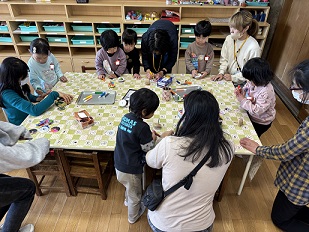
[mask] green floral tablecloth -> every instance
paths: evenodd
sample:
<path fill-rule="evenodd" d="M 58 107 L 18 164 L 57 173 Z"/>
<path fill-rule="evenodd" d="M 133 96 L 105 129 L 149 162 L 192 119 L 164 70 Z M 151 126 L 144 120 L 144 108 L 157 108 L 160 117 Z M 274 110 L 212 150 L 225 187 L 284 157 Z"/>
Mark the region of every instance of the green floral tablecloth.
<path fill-rule="evenodd" d="M 159 118 L 162 126 L 162 130 L 156 130 L 160 133 L 167 130 L 174 130 L 179 119 L 177 112 L 183 108 L 183 102 L 176 102 L 173 100 L 167 102 L 162 99 L 162 89 L 156 86 L 156 82 L 151 82 L 150 86 L 145 84 L 145 77 L 139 80 L 133 79 L 131 75 L 124 75 L 125 81 L 121 82 L 114 80 L 115 86 L 112 90 L 116 90 L 116 99 L 114 105 L 80 105 L 76 104 L 76 100 L 82 91 L 107 91 L 110 80 L 103 81 L 96 78 L 96 74 L 84 73 L 66 73 L 65 75 L 68 79 L 67 83 L 59 82 L 54 88 L 55 90 L 74 95 L 74 99 L 73 103 L 65 107 L 65 110 L 59 111 L 55 105 L 39 117 L 28 116 L 22 124 L 28 129 L 40 129 L 36 125 L 43 119 L 48 118 L 55 121 L 50 127 L 60 127 L 60 131 L 56 132 L 38 130 L 33 136 L 35 138 L 45 137 L 49 139 L 52 148 L 76 149 L 93 150 L 114 150 L 116 138 L 117 128 L 122 116 L 129 112 L 128 107 L 121 107 L 117 105 L 129 89 L 138 89 L 142 87 L 150 88 L 157 93 L 160 99 L 160 105 L 153 118 L 146 120 L 152 129 L 154 123 L 158 122 Z M 211 91 L 217 99 L 219 103 L 223 120 L 223 128 L 225 132 L 229 134 L 236 147 L 236 153 L 241 154 L 251 154 L 239 145 L 239 138 L 248 137 L 260 143 L 255 131 L 246 112 L 240 108 L 233 92 L 234 88 L 232 83 L 223 81 L 215 82 L 208 79 L 197 80 L 192 78 L 188 75 L 176 74 L 171 88 L 182 87 L 186 87 L 176 83 L 175 79 L 182 83 L 186 80 L 190 80 L 193 85 L 199 85 L 205 90 Z M 73 113 L 86 109 L 95 120 L 94 126 L 82 130 L 80 125 L 75 119 Z M 238 124 L 238 118 L 243 118 L 244 124 L 241 128 Z"/>

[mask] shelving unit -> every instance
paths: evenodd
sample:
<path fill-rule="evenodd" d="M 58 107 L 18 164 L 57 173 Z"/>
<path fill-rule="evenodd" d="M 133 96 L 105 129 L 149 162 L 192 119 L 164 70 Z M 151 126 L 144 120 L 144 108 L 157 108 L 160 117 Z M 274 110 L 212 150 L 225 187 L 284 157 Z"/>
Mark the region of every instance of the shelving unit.
<path fill-rule="evenodd" d="M 141 21 L 125 19 L 126 13 L 131 10 L 142 12 L 143 15 L 154 11 L 160 14 L 164 10 L 172 10 L 180 13 L 181 17 L 180 22 L 174 22 L 179 32 L 179 50 L 178 59 L 173 71 L 175 73 L 185 73 L 184 56 L 185 48 L 187 41 L 194 40 L 194 34 L 192 29 L 199 20 L 208 19 L 212 22 L 212 32 L 209 37 L 209 41 L 213 46 L 215 53 L 215 61 L 214 65 L 218 65 L 220 55 L 221 47 L 226 37 L 229 33 L 228 20 L 233 14 L 244 9 L 248 10 L 255 14 L 259 14 L 262 12 L 266 13 L 265 22 L 259 22 L 261 30 L 260 34 L 256 37 L 263 51 L 270 25 L 266 22 L 269 13 L 270 7 L 250 7 L 211 5 L 166 5 L 164 0 L 145 1 L 139 0 L 134 1 L 116 0 L 92 0 L 87 4 L 79 4 L 74 0 L 55 0 L 49 3 L 30 1 L 13 0 L 6 2 L 0 2 L 0 21 L 6 22 L 7 26 L 7 31 L 0 30 L 0 37 L 10 37 L 12 42 L 0 41 L 0 62 L 5 58 L 9 56 L 16 56 L 27 62 L 31 54 L 28 52 L 31 39 L 40 37 L 49 39 L 52 53 L 54 53 L 61 65 L 63 71 L 73 71 L 80 72 L 82 65 L 90 66 L 94 66 L 96 52 L 101 48 L 99 41 L 101 31 L 105 28 L 115 28 L 120 38 L 124 28 L 133 28 L 137 30 L 138 34 L 138 41 L 140 42 L 143 32 L 155 21 L 149 20 L 145 20 Z M 35 31 L 26 31 L 20 30 L 20 25 L 26 22 L 34 26 Z M 86 36 L 91 39 L 91 42 L 81 41 L 76 41 L 76 37 Z M 58 24 L 58 29 L 54 30 L 45 26 Z M 82 29 L 76 30 L 76 26 Z M 99 32 L 98 27 L 103 29 Z M 139 43 L 136 48 L 140 48 Z M 72 39 L 76 42 L 73 44 Z"/>

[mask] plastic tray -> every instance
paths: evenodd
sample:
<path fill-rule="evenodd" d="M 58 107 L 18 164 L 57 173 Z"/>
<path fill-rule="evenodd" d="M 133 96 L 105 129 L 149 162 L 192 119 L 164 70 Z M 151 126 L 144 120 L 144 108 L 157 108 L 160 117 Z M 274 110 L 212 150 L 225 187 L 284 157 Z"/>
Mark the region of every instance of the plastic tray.
<path fill-rule="evenodd" d="M 180 43 L 180 47 L 183 48 L 187 48 L 189 45 L 190 44 L 196 40 L 193 38 L 181 38 Z"/>
<path fill-rule="evenodd" d="M 264 6 L 268 6 L 269 2 L 252 2 L 246 1 L 247 6 L 259 6 L 260 7 Z"/>
<path fill-rule="evenodd" d="M 39 38 L 39 36 L 24 35 L 20 35 L 20 37 L 21 41 L 26 42 L 30 42 L 37 38 Z"/>
<path fill-rule="evenodd" d="M 91 25 L 84 25 L 72 24 L 71 26 L 73 30 L 73 31 L 86 32 L 92 32 L 93 30 Z"/>
<path fill-rule="evenodd" d="M 116 91 L 110 90 L 102 90 L 98 91 L 82 91 L 77 100 L 77 104 L 82 105 L 110 105 L 114 104 L 116 96 Z M 98 97 L 100 96 L 102 92 L 104 92 L 108 93 L 108 96 L 104 97 Z M 90 100 L 86 101 L 83 99 L 85 98 L 90 95 L 93 97 Z"/>
<path fill-rule="evenodd" d="M 28 32 L 37 32 L 37 30 L 36 26 L 26 26 L 22 24 L 20 26 L 19 24 L 19 29 L 20 27 L 21 31 Z"/>
<path fill-rule="evenodd" d="M 52 42 L 61 43 L 66 43 L 67 42 L 67 38 L 65 37 L 46 37 L 48 41 L 54 43 Z"/>
<path fill-rule="evenodd" d="M 8 26 L 6 25 L 2 25 L 4 26 L 0 26 L 0 31 L 8 31 Z"/>
<path fill-rule="evenodd" d="M 94 44 L 94 40 L 92 36 L 73 36 L 71 40 L 73 45 L 80 45 L 78 44 L 87 45 L 92 45 Z"/>
<path fill-rule="evenodd" d="M 102 28 L 98 27 L 97 29 L 98 33 L 101 33 L 107 30 L 112 30 L 116 32 L 116 33 L 120 33 L 120 28 Z"/>
<path fill-rule="evenodd" d="M 137 34 L 141 34 L 145 33 L 148 29 L 149 28 L 127 28 L 130 29 L 134 30 Z"/>
<path fill-rule="evenodd" d="M 194 28 L 182 28 L 181 30 L 182 34 L 193 34 L 194 32 Z"/>
<path fill-rule="evenodd" d="M 0 42 L 12 43 L 12 38 L 10 37 L 0 37 Z"/>
<path fill-rule="evenodd" d="M 203 88 L 200 86 L 196 85 L 193 85 L 189 86 L 184 86 L 180 88 L 171 89 L 177 94 L 173 95 L 174 100 L 177 101 L 183 101 L 184 96 L 195 90 L 200 90 Z"/>
<path fill-rule="evenodd" d="M 45 31 L 54 32 L 65 32 L 64 26 L 54 25 L 47 25 L 43 26 L 43 27 Z"/>

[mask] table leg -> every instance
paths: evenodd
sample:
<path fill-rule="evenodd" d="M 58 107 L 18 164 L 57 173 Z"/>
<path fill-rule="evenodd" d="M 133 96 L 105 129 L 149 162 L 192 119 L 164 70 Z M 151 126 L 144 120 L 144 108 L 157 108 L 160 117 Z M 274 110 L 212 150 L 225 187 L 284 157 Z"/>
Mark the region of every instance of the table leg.
<path fill-rule="evenodd" d="M 241 182 L 237 195 L 240 195 L 244 186 L 244 184 L 246 180 L 251 164 L 253 159 L 253 155 L 250 155 L 250 156 L 245 169 Z"/>

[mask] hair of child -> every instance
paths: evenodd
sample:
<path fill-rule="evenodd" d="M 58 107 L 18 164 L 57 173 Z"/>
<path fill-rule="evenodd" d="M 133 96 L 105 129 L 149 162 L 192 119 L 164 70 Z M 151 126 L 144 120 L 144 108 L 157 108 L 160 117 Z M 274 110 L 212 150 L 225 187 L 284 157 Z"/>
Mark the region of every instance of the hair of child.
<path fill-rule="evenodd" d="M 116 32 L 112 30 L 106 30 L 101 33 L 100 40 L 101 45 L 106 52 L 109 48 L 119 47 L 120 43 L 119 40 L 119 38 Z"/>
<path fill-rule="evenodd" d="M 35 54 L 36 53 L 38 54 L 49 55 L 50 51 L 50 46 L 47 40 L 43 38 L 35 38 L 30 44 L 30 50 L 31 54 Z"/>
<path fill-rule="evenodd" d="M 235 28 L 240 31 L 241 31 L 248 26 L 249 28 L 247 31 L 247 32 L 250 36 L 255 37 L 258 32 L 259 26 L 257 20 L 252 18 L 254 17 L 252 15 L 249 11 L 245 10 L 241 10 L 233 15 L 230 19 L 229 22 L 229 26 Z"/>
<path fill-rule="evenodd" d="M 137 42 L 137 34 L 134 30 L 130 29 L 126 28 L 122 34 L 122 42 L 126 43 L 124 44 L 128 44 L 130 45 L 135 44 L 136 46 Z"/>
<path fill-rule="evenodd" d="M 143 109 L 145 114 L 144 116 L 146 116 L 156 111 L 159 105 L 160 101 L 156 93 L 151 90 L 147 88 L 141 88 L 133 93 L 130 97 L 130 105 L 129 107 L 130 111 L 140 118 L 143 118 Z"/>
<path fill-rule="evenodd" d="M 25 99 L 27 99 L 26 98 L 23 93 L 22 89 L 20 85 L 20 80 L 24 80 L 28 75 L 29 69 L 26 63 L 23 61 L 15 57 L 6 57 L 2 62 L 0 68 L 0 106 L 4 108 L 6 107 L 3 105 L 2 96 L 2 92 L 7 89 L 11 89 L 15 91 L 20 96 Z"/>
<path fill-rule="evenodd" d="M 248 80 L 253 82 L 256 86 L 265 86 L 272 80 L 274 75 L 272 71 L 269 63 L 265 60 L 261 58 L 255 57 L 257 58 L 253 58 L 246 62 L 244 66 L 242 71 L 242 75 Z"/>
<path fill-rule="evenodd" d="M 163 55 L 169 50 L 171 45 L 170 42 L 170 37 L 167 31 L 159 29 L 157 29 L 150 32 L 149 37 L 148 45 L 151 53 L 153 53 L 157 52 L 162 55 Z"/>
<path fill-rule="evenodd" d="M 292 78 L 292 82 L 291 80 L 292 84 L 293 82 L 303 90 L 303 94 L 302 101 L 306 101 L 304 100 L 308 99 L 309 91 L 309 59 L 303 61 L 294 67 L 290 72 L 290 77 Z"/>
<path fill-rule="evenodd" d="M 210 92 L 203 90 L 196 90 L 189 93 L 184 99 L 184 113 L 178 123 L 176 129 L 175 136 L 180 137 L 187 137 L 192 139 L 189 145 L 185 144 L 186 154 L 182 157 L 189 159 L 193 162 L 200 160 L 201 157 L 207 156 L 207 161 L 206 163 L 208 167 L 216 167 L 221 165 L 230 161 L 233 155 L 232 147 L 229 142 L 225 139 L 224 134 L 219 122 L 219 105 L 215 97 Z"/>
<path fill-rule="evenodd" d="M 208 37 L 210 35 L 212 28 L 211 23 L 209 21 L 205 20 L 200 20 L 202 21 L 199 21 L 196 25 L 194 29 L 194 35 L 198 37 L 202 35 L 204 37 Z"/>

